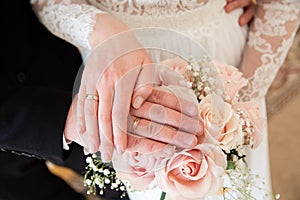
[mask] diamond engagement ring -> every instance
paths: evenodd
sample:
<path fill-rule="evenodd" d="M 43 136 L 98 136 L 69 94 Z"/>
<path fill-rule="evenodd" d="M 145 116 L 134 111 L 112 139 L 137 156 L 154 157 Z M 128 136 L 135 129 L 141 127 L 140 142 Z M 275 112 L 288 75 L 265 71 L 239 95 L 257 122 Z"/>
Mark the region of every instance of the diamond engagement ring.
<path fill-rule="evenodd" d="M 85 99 L 90 100 L 99 101 L 99 97 L 96 95 L 90 94 L 86 94 Z"/>

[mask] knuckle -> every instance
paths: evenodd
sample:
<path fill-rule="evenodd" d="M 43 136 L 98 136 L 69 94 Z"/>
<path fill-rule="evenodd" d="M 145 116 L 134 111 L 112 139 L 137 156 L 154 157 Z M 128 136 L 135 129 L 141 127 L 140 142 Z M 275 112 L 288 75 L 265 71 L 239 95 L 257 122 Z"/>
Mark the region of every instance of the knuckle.
<path fill-rule="evenodd" d="M 182 110 L 182 105 L 179 99 L 178 98 L 177 96 L 174 100 L 175 101 L 174 106 L 175 104 L 175 109 Z"/>
<path fill-rule="evenodd" d="M 150 117 L 156 118 L 160 119 L 161 122 L 165 122 L 163 120 L 167 119 L 166 118 L 166 111 L 164 107 L 160 105 L 155 104 L 151 106 L 150 111 Z"/>
<path fill-rule="evenodd" d="M 147 134 L 148 132 L 149 137 L 154 138 L 158 135 L 161 129 L 161 127 L 159 125 L 152 122 L 153 123 L 149 123 L 146 128 Z"/>
<path fill-rule="evenodd" d="M 163 95 L 161 91 L 155 90 L 154 90 L 152 94 L 152 99 L 153 97 L 154 102 L 161 102 L 163 98 Z"/>

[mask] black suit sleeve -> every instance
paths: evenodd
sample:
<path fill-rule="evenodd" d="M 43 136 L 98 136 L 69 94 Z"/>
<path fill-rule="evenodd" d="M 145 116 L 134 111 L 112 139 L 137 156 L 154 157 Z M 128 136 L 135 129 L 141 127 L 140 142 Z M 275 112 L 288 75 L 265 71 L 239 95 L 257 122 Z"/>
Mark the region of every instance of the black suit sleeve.
<path fill-rule="evenodd" d="M 33 155 L 60 164 L 67 158 L 62 147 L 62 135 L 66 118 L 72 99 L 72 93 L 74 81 L 78 71 L 82 63 L 81 55 L 76 47 L 57 37 L 50 33 L 38 20 L 30 5 L 29 1 L 19 0 L 13 1 L 3 1 L 3 8 L 0 14 L 0 25 L 5 28 L 4 35 L 0 40 L 3 53 L 0 53 L 1 58 L 0 71 L 0 149 L 7 151 L 15 151 L 20 153 Z M 14 13 L 10 8 L 14 8 Z"/>
<path fill-rule="evenodd" d="M 34 88 L 20 87 L 16 88 L 10 87 L 0 87 L 1 92 L 0 101 L 0 146 L 5 149 L 25 153 L 46 159 L 59 164 L 63 162 L 65 152 L 62 147 L 62 137 L 65 121 L 70 104 L 71 98 L 70 92 L 61 91 L 54 89 L 40 88 L 36 87 Z"/>

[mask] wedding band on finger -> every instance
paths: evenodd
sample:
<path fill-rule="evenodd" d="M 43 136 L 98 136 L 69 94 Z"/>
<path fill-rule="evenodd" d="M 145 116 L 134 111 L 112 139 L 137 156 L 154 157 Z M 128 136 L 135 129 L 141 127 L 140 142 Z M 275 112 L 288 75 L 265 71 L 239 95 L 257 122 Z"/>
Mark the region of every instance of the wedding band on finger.
<path fill-rule="evenodd" d="M 132 126 L 132 131 L 135 135 L 137 127 L 140 121 L 140 118 L 135 118 Z"/>
<path fill-rule="evenodd" d="M 96 95 L 90 94 L 86 94 L 85 98 L 86 100 L 90 100 L 99 101 L 99 97 Z"/>
<path fill-rule="evenodd" d="M 257 3 L 257 1 L 255 0 L 251 0 L 251 1 L 255 6 Z"/>

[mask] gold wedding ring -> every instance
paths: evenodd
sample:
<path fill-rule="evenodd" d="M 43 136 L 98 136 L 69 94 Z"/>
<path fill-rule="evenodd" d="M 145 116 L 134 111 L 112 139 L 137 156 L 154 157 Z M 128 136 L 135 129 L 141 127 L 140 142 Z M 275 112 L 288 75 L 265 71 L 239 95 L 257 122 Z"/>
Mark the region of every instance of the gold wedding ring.
<path fill-rule="evenodd" d="M 90 100 L 99 101 L 99 97 L 96 95 L 90 94 L 86 94 L 85 98 L 86 100 Z"/>
<path fill-rule="evenodd" d="M 257 3 L 257 1 L 255 0 L 251 0 L 251 1 L 255 6 Z"/>
<path fill-rule="evenodd" d="M 140 122 L 140 118 L 135 118 L 132 126 L 132 131 L 135 135 L 137 127 L 139 122 Z"/>

